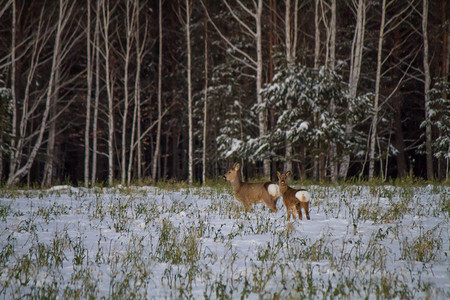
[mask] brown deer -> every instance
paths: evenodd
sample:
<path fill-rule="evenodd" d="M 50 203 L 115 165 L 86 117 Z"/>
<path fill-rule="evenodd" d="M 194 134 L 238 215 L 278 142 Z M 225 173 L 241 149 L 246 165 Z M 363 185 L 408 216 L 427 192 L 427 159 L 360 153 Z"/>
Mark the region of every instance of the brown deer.
<path fill-rule="evenodd" d="M 235 162 L 234 166 L 223 175 L 223 178 L 230 182 L 232 186 L 235 198 L 243 204 L 245 209 L 247 212 L 251 211 L 253 203 L 264 203 L 271 208 L 273 212 L 277 212 L 277 206 L 276 208 L 277 201 L 280 195 L 278 189 L 277 185 L 270 182 L 260 183 L 249 183 L 241 181 L 240 170 L 240 164 Z"/>
<path fill-rule="evenodd" d="M 304 208 L 307 220 L 310 220 L 309 210 L 310 194 L 306 190 L 302 189 L 293 189 L 287 185 L 287 178 L 290 176 L 291 172 L 287 171 L 284 175 L 277 171 L 277 175 L 279 180 L 279 188 L 282 195 L 283 201 L 287 211 L 287 220 L 290 221 L 291 211 L 294 221 L 295 219 L 295 209 L 297 213 L 300 220 L 302 220 L 302 213 L 301 209 Z"/>

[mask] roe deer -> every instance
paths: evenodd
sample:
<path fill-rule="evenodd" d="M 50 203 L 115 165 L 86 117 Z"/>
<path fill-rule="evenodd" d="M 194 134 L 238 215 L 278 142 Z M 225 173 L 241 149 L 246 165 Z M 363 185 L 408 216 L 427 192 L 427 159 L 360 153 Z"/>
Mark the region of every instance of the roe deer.
<path fill-rule="evenodd" d="M 301 209 L 304 208 L 307 220 L 310 220 L 309 211 L 310 194 L 306 190 L 302 189 L 293 189 L 287 185 L 287 179 L 292 172 L 288 171 L 284 175 L 277 171 L 278 180 L 279 178 L 279 188 L 282 195 L 283 201 L 287 211 L 287 220 L 290 221 L 291 211 L 294 221 L 295 219 L 295 209 L 296 209 L 299 219 L 302 220 L 302 214 Z"/>
<path fill-rule="evenodd" d="M 270 182 L 260 183 L 247 183 L 241 181 L 240 170 L 240 163 L 235 163 L 233 167 L 222 177 L 231 183 L 235 197 L 239 201 L 243 204 L 245 209 L 247 212 L 251 211 L 252 205 L 254 203 L 264 203 L 271 208 L 273 212 L 277 212 L 277 206 L 276 208 L 277 201 L 280 195 L 278 189 L 277 185 Z"/>

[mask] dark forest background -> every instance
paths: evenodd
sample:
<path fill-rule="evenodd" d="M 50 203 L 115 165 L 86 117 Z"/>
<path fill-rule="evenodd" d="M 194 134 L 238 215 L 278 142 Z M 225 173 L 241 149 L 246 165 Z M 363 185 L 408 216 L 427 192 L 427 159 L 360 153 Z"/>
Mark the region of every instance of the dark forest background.
<path fill-rule="evenodd" d="M 448 101 L 448 1 L 408 0 L 382 1 L 356 0 L 227 0 L 139 1 L 113 0 L 0 0 L 0 180 L 4 185 L 37 184 L 48 186 L 61 182 L 77 184 L 154 182 L 159 180 L 202 181 L 216 179 L 235 161 L 242 162 L 245 177 L 274 177 L 277 171 L 291 169 L 295 178 L 332 181 L 354 178 L 372 179 L 378 177 L 384 180 L 408 175 L 430 179 L 448 180 L 450 152 L 450 105 Z"/>

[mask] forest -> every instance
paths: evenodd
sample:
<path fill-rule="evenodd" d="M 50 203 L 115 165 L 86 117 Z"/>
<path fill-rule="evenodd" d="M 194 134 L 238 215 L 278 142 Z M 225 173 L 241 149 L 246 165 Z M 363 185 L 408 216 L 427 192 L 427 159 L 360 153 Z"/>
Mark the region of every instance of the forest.
<path fill-rule="evenodd" d="M 245 178 L 276 178 L 276 172 L 291 170 L 295 179 L 328 182 L 350 180 L 387 180 L 409 176 L 429 180 L 448 181 L 450 157 L 450 110 L 448 74 L 450 54 L 448 5 L 446 0 L 220 0 L 0 0 L 0 186 L 37 185 L 44 187 L 66 182 L 76 185 L 152 183 L 165 180 L 204 183 L 208 180 L 217 180 L 235 162 L 241 162 Z"/>

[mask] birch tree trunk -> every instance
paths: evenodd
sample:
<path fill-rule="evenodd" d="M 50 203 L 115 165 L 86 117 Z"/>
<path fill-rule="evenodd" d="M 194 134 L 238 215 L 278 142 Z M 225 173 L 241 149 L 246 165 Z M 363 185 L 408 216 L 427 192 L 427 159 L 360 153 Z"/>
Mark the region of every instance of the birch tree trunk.
<path fill-rule="evenodd" d="M 191 62 L 190 27 L 190 15 L 191 17 L 190 4 L 191 6 L 190 0 L 186 0 L 186 29 L 187 51 L 187 71 L 188 93 L 188 153 L 188 181 L 190 185 L 193 184 L 194 171 L 193 152 L 193 132 L 192 99 L 192 94 L 191 71 Z"/>
<path fill-rule="evenodd" d="M 291 18 L 290 20 L 291 0 L 285 0 L 285 30 L 286 52 L 286 57 L 288 68 L 293 68 L 294 59 L 292 55 L 291 34 Z M 289 170 L 292 171 L 292 143 L 287 140 L 286 141 L 285 159 L 286 158 L 284 169 L 287 171 Z M 288 111 L 292 111 L 292 104 L 289 99 L 287 102 L 287 107 Z M 290 94 L 290 91 L 287 92 Z M 297 13 L 295 10 L 295 14 Z"/>
<path fill-rule="evenodd" d="M 17 108 L 16 85 L 16 40 L 16 2 L 17 1 L 13 0 L 12 5 L 12 10 L 11 47 L 11 94 L 12 116 L 12 122 L 11 127 L 13 138 L 11 141 L 11 148 L 14 149 L 16 145 L 15 138 L 17 134 Z M 14 156 L 14 151 L 11 151 L 10 160 L 10 174 L 15 171 L 17 162 Z"/>
<path fill-rule="evenodd" d="M 131 182 L 134 154 L 135 145 L 134 142 L 137 134 L 138 140 L 138 154 L 140 150 L 140 116 L 139 118 L 140 110 L 140 87 L 141 65 L 143 53 L 145 46 L 145 34 L 142 44 L 140 38 L 140 10 L 139 3 L 134 3 L 136 6 L 136 26 L 135 33 L 136 55 L 136 75 L 134 90 L 135 90 L 134 97 L 134 105 L 132 129 L 130 144 L 129 155 L 128 173 L 127 174 L 128 182 L 128 186 Z M 138 180 L 140 183 L 140 167 L 139 162 L 137 167 L 138 171 Z M 149 27 L 146 21 L 145 28 Z"/>
<path fill-rule="evenodd" d="M 337 13 L 336 0 L 331 0 L 331 10 L 330 31 L 330 57 L 329 62 L 331 69 L 335 70 L 336 58 L 336 39 Z"/>
<path fill-rule="evenodd" d="M 49 125 L 47 144 L 46 157 L 44 171 L 44 175 L 42 180 L 41 187 L 47 187 L 52 185 L 53 179 L 53 172 L 55 155 L 54 150 L 55 152 L 56 129 L 55 120 Z M 51 104 L 50 113 L 50 119 L 53 119 L 55 115 L 55 111 L 56 101 L 52 99 Z"/>
<path fill-rule="evenodd" d="M 109 4 L 109 1 L 102 0 L 102 26 L 104 41 L 105 74 L 106 86 L 107 93 L 108 99 L 108 183 L 110 186 L 113 184 L 114 176 L 114 146 L 113 142 L 114 138 L 114 108 L 113 87 L 113 83 L 111 78 L 110 57 L 110 44 L 109 27 L 111 16 L 111 12 Z"/>
<path fill-rule="evenodd" d="M 207 21 L 205 18 L 205 30 L 204 53 L 204 61 L 205 67 L 204 71 L 205 75 L 204 92 L 204 98 L 203 131 L 203 141 L 202 162 L 203 166 L 202 167 L 202 183 L 205 184 L 206 182 L 206 170 L 207 168 L 206 163 L 207 129 L 208 107 L 208 36 L 207 25 Z"/>
<path fill-rule="evenodd" d="M 442 48 L 443 58 L 443 62 L 442 71 L 444 79 L 444 86 L 447 86 L 448 80 L 450 60 L 450 33 L 449 26 L 450 24 L 447 19 L 447 12 L 446 14 L 447 6 L 447 0 L 442 0 L 441 4 L 442 6 L 442 22 L 444 27 L 443 34 L 443 40 L 442 38 L 443 44 Z M 445 173 L 445 180 L 448 181 L 449 179 L 449 167 L 450 157 L 445 159 L 445 165 L 444 162 L 442 168 Z M 448 93 L 445 91 L 443 97 L 446 101 L 448 98 Z M 450 154 L 450 145 L 448 151 Z"/>
<path fill-rule="evenodd" d="M 28 174 L 36 156 L 41 146 L 44 133 L 47 126 L 47 121 L 51 106 L 51 100 L 53 96 L 53 91 L 55 75 L 55 71 L 59 66 L 60 55 L 59 50 L 60 52 L 61 33 L 68 19 L 67 2 L 63 0 L 59 0 L 59 13 L 54 46 L 53 50 L 51 70 L 48 85 L 44 110 L 42 114 L 42 119 L 37 134 L 37 138 L 25 163 L 21 168 L 17 156 L 20 152 L 15 153 L 16 157 L 14 157 L 15 163 L 14 169 L 11 170 L 7 181 L 7 185 L 12 185 L 16 183 L 21 179 Z"/>
<path fill-rule="evenodd" d="M 92 69 L 91 46 L 91 1 L 87 0 L 87 23 L 86 46 L 87 57 L 86 70 L 87 76 L 86 78 L 87 82 L 86 105 L 86 113 L 85 136 L 85 146 L 84 169 L 84 184 L 87 188 L 89 184 L 89 177 L 90 173 L 89 171 L 90 149 L 90 126 L 91 104 L 92 78 Z"/>
<path fill-rule="evenodd" d="M 94 105 L 93 126 L 92 130 L 93 134 L 92 167 L 92 172 L 91 183 L 93 186 L 96 182 L 97 156 L 97 141 L 98 135 L 97 131 L 98 121 L 99 99 L 100 93 L 100 35 L 99 37 L 100 29 L 100 18 L 101 0 L 96 0 L 96 10 L 95 33 L 94 41 L 95 47 L 95 75 L 95 96 Z"/>
<path fill-rule="evenodd" d="M 27 127 L 31 114 L 30 110 L 34 110 L 32 105 L 30 109 L 30 91 L 32 83 L 32 80 L 35 74 L 40 56 L 43 48 L 42 44 L 45 40 L 42 33 L 44 25 L 43 16 L 43 11 L 42 9 L 39 19 L 36 32 L 32 37 L 33 41 L 33 46 L 31 52 L 30 65 L 28 69 L 27 79 L 25 85 L 24 94 L 21 103 L 21 107 L 22 115 L 19 122 L 18 112 L 19 108 L 15 86 L 16 88 L 15 80 L 16 66 L 15 49 L 11 51 L 14 58 L 12 65 L 12 72 L 13 78 L 11 79 L 13 96 L 12 103 L 13 108 L 12 125 L 12 133 L 14 137 L 14 141 L 11 143 L 16 147 L 12 148 L 10 160 L 10 167 L 8 179 L 12 177 L 17 172 L 17 168 L 19 168 L 22 157 L 24 156 L 23 151 L 26 145 L 31 144 L 31 140 L 27 143 L 25 135 L 26 135 Z M 37 104 L 40 104 L 41 99 L 37 99 Z M 51 30 L 48 34 L 52 34 Z M 13 36 L 17 36 L 15 32 Z M 15 41 L 16 37 L 12 39 Z M 14 5 L 13 9 L 16 9 Z M 32 146 L 28 146 L 30 149 Z"/>
<path fill-rule="evenodd" d="M 374 176 L 375 152 L 377 131 L 378 115 L 378 108 L 380 93 L 381 68 L 382 64 L 382 56 L 384 33 L 385 22 L 386 6 L 386 0 L 383 0 L 382 3 L 381 19 L 381 23 L 379 33 L 378 45 L 376 77 L 375 90 L 374 106 L 371 136 L 370 140 L 369 169 L 369 181 L 372 181 Z"/>
<path fill-rule="evenodd" d="M 315 37 L 314 64 L 314 68 L 317 69 L 319 64 L 320 54 L 320 28 L 319 5 L 319 1 L 321 0 L 315 0 L 314 18 L 315 28 Z"/>
<path fill-rule="evenodd" d="M 133 3 L 133 9 L 130 9 L 131 2 L 126 0 L 126 41 L 124 63 L 125 63 L 124 72 L 124 108 L 122 120 L 122 129 L 121 152 L 121 183 L 125 185 L 127 172 L 126 161 L 127 139 L 127 127 L 129 104 L 129 88 L 128 84 L 129 78 L 129 68 L 131 51 L 136 9 Z"/>
<path fill-rule="evenodd" d="M 424 43 L 423 50 L 423 63 L 425 79 L 424 91 L 425 103 L 425 121 L 427 121 L 425 130 L 426 138 L 426 157 L 427 179 L 430 180 L 434 177 L 433 170 L 432 135 L 431 126 L 429 122 L 429 111 L 430 93 L 431 77 L 429 61 L 428 28 L 427 30 L 428 22 L 428 0 L 423 0 L 422 22 L 423 42 Z"/>
<path fill-rule="evenodd" d="M 336 28 L 337 24 L 336 17 L 337 15 L 336 0 L 331 0 L 331 9 L 330 32 L 330 57 L 329 61 L 330 67 L 333 71 L 335 70 L 336 58 Z M 330 164 L 330 174 L 332 183 L 337 181 L 338 169 L 337 160 L 336 162 L 337 149 L 336 144 L 332 141 L 330 144 L 329 158 Z M 335 104 L 333 98 L 330 102 L 330 109 L 333 116 L 335 115 Z"/>
<path fill-rule="evenodd" d="M 56 122 L 55 118 L 58 99 L 59 89 L 60 75 L 60 71 L 59 67 L 55 70 L 54 91 L 50 105 L 50 119 L 52 120 L 49 127 L 47 145 L 46 160 L 44 170 L 44 174 L 43 179 L 41 185 L 42 187 L 47 186 L 51 186 L 53 182 L 54 172 L 55 155 L 56 129 Z"/>
<path fill-rule="evenodd" d="M 273 58 L 274 50 L 273 52 L 275 44 L 276 46 L 277 37 L 276 39 L 277 33 L 277 0 L 269 0 L 269 11 L 270 9 L 269 18 L 270 22 L 269 23 L 269 46 L 268 44 L 269 50 L 269 80 L 271 84 L 274 76 L 274 62 Z"/>
<path fill-rule="evenodd" d="M 11 107 L 13 111 L 12 126 L 14 126 L 12 133 L 15 134 L 15 123 L 17 119 L 16 110 L 17 102 L 16 104 L 15 87 L 15 51 L 16 29 L 16 5 L 15 0 L 10 0 L 5 6 L 1 12 L 0 17 L 2 16 L 4 12 L 10 5 L 12 6 L 11 37 L 11 99 L 12 97 L 11 103 Z M 0 182 L 2 181 L 3 173 L 4 160 L 4 155 L 3 151 L 0 151 Z M 2 132 L 0 135 L 0 145 L 3 145 L 4 140 Z M 14 138 L 11 141 L 11 146 L 13 149 L 15 143 Z M 13 156 L 11 153 L 11 158 L 13 158 Z M 11 159 L 11 164 L 13 160 Z"/>
<path fill-rule="evenodd" d="M 159 49 L 158 72 L 158 118 L 155 153 L 154 151 L 152 170 L 152 179 L 155 183 L 157 180 L 157 173 L 160 157 L 161 132 L 162 110 L 162 48 L 163 44 L 162 25 L 162 0 L 159 0 L 159 12 L 158 16 L 159 28 Z M 191 134 L 192 128 L 192 111 L 190 95 L 191 91 L 190 82 L 190 37 L 188 37 L 188 67 L 189 103 L 189 141 L 193 138 Z M 190 147 L 189 151 L 190 161 L 191 164 L 191 149 L 192 145 L 190 141 L 189 147 Z M 186 4 L 187 8 L 186 9 L 188 12 L 188 6 L 189 4 L 187 0 Z M 187 18 L 190 18 L 190 13 L 187 12 Z M 188 28 L 189 20 L 187 20 L 187 26 Z M 189 27 L 186 31 L 189 32 Z M 187 33 L 188 36 L 191 33 Z M 190 178 L 192 176 L 190 172 Z M 191 179 L 189 183 L 192 183 Z M 188 170 L 191 172 L 191 169 Z"/>
<path fill-rule="evenodd" d="M 349 88 L 350 98 L 354 99 L 357 95 L 358 82 L 359 82 L 361 67 L 363 52 L 366 16 L 366 0 L 358 0 L 357 7 L 357 21 L 352 44 L 350 62 Z M 339 175 L 341 179 L 346 179 L 350 163 L 350 153 L 345 153 L 342 160 L 343 161 L 340 166 Z M 348 139 L 353 131 L 353 126 L 352 121 L 348 118 L 346 125 L 346 129 L 345 134 Z"/>
<path fill-rule="evenodd" d="M 315 0 L 314 18 L 315 28 L 315 40 L 314 61 L 314 69 L 318 69 L 319 65 L 320 55 L 320 25 L 319 6 L 320 0 Z M 314 156 L 313 159 L 313 166 L 312 175 L 314 180 L 318 180 L 318 165 L 319 167 L 318 157 Z M 316 124 L 318 118 L 317 113 L 314 113 L 314 121 Z M 315 148 L 319 148 L 319 146 L 317 142 L 315 144 Z"/>
<path fill-rule="evenodd" d="M 135 89 L 134 106 L 133 112 L 132 127 L 130 142 L 129 157 L 129 161 L 127 173 L 127 184 L 130 185 L 131 183 L 133 163 L 133 157 L 134 149 L 133 145 L 135 138 L 136 131 L 137 111 L 137 105 L 136 94 L 138 94 L 138 90 Z M 136 82 L 135 85 L 136 87 Z"/>
<path fill-rule="evenodd" d="M 262 88 L 263 65 L 262 40 L 262 14 L 263 2 L 262 0 L 258 0 L 255 19 L 256 23 L 256 35 L 257 69 L 256 85 L 257 101 L 258 105 L 262 103 L 262 96 L 260 92 Z M 260 137 L 264 137 L 267 132 L 267 128 L 266 111 L 261 111 L 258 113 L 259 131 Z M 266 157 L 263 161 L 263 165 L 264 175 L 266 178 L 270 178 L 270 160 Z"/>
<path fill-rule="evenodd" d="M 137 138 L 138 136 L 137 145 L 137 174 L 138 182 L 141 182 L 142 178 L 142 143 L 140 138 L 142 134 L 141 133 L 141 106 L 140 95 L 139 92 L 136 99 L 137 103 L 137 132 Z M 139 68 L 139 74 L 140 72 L 140 66 Z M 140 84 L 139 87 L 140 89 Z"/>

